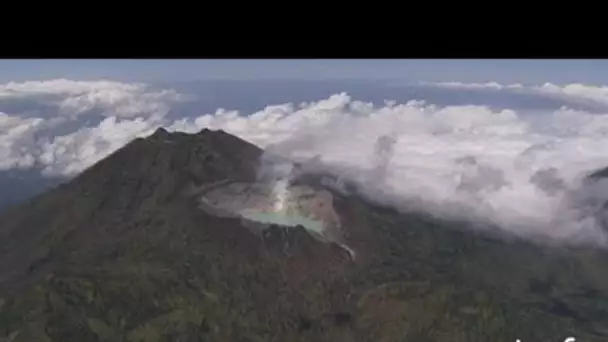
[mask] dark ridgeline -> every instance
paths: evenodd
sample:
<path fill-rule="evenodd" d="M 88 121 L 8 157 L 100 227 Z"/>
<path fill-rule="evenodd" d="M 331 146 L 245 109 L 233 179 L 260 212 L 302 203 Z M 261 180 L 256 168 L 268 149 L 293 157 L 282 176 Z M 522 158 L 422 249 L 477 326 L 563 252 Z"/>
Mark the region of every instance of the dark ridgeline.
<path fill-rule="evenodd" d="M 150 137 L 134 141 L 71 180 L 0 216 L 0 335 L 7 341 L 281 341 L 451 341 L 561 341 L 572 335 L 579 341 L 604 341 L 608 340 L 608 259 L 601 250 L 551 249 L 515 239 L 503 240 L 464 228 L 465 223 L 440 221 L 421 214 L 401 214 L 372 204 L 359 197 L 334 194 L 336 209 L 347 232 L 347 243 L 358 253 L 354 262 L 341 247 L 316 241 L 302 228 L 271 227 L 262 235 L 251 233 L 238 219 L 214 217 L 197 208 L 197 189 L 209 183 L 224 181 L 254 182 L 262 150 L 222 131 L 204 130 L 197 134 L 169 133 L 161 129 Z"/>

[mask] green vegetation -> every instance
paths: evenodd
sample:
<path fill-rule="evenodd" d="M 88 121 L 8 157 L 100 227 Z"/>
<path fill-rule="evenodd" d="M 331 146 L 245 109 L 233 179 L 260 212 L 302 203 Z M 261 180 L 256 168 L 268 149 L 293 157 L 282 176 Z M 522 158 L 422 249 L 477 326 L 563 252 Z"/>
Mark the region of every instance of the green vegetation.
<path fill-rule="evenodd" d="M 608 257 L 602 251 L 549 248 L 514 239 L 491 237 L 464 227 L 465 223 L 437 221 L 422 214 L 400 214 L 353 197 L 336 197 L 336 207 L 348 232 L 348 244 L 358 252 L 354 262 L 342 248 L 315 240 L 303 228 L 283 229 L 275 226 L 259 237 L 243 227 L 238 219 L 212 217 L 199 210 L 190 190 L 203 183 L 229 178 L 240 181 L 253 181 L 259 150 L 222 132 L 205 132 L 194 136 L 159 132 L 149 139 L 135 141 L 75 179 L 0 217 L 0 341 L 102 341 L 135 342 L 164 341 L 334 341 L 433 341 L 466 342 L 563 341 L 568 335 L 587 342 L 608 340 Z"/>

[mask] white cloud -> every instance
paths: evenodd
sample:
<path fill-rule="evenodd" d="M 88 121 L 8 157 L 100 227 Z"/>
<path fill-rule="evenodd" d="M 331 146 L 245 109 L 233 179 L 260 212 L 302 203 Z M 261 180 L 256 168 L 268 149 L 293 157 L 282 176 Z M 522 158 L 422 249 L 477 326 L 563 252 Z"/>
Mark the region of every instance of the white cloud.
<path fill-rule="evenodd" d="M 495 82 L 481 83 L 473 83 L 451 82 L 446 82 L 428 83 L 426 82 L 421 84 L 451 88 L 458 88 L 481 89 L 493 89 L 497 90 L 508 89 L 519 89 L 523 88 L 523 84 L 517 84 L 503 85 Z"/>
<path fill-rule="evenodd" d="M 70 134 L 57 137 L 42 144 L 38 160 L 43 169 L 43 173 L 50 175 L 75 175 L 118 149 L 136 137 L 145 136 L 151 133 L 159 122 L 140 118 L 119 120 L 115 117 L 107 117 L 96 127 L 82 129 Z"/>
<path fill-rule="evenodd" d="M 21 83 L 10 83 L 0 86 L 0 98 L 24 98 L 37 99 L 58 105 L 60 114 L 71 116 L 80 115 L 94 109 L 99 109 L 104 116 L 134 117 L 151 115 L 162 116 L 167 113 L 172 102 L 184 100 L 184 96 L 172 90 L 162 90 L 158 91 L 150 90 L 148 85 L 139 83 L 131 84 L 109 81 L 74 81 L 62 79 L 44 81 L 32 81 Z"/>
<path fill-rule="evenodd" d="M 495 82 L 483 83 L 442 82 L 436 83 L 422 83 L 423 85 L 447 88 L 474 89 L 483 89 L 499 91 L 508 90 L 506 91 L 524 92 L 534 94 L 541 95 L 579 102 L 593 103 L 608 106 L 608 87 L 604 86 L 599 86 L 580 84 L 570 84 L 561 86 L 550 83 L 546 83 L 539 86 L 516 84 L 503 85 Z"/>
<path fill-rule="evenodd" d="M 38 166 L 48 175 L 74 175 L 122 146 L 135 137 L 163 123 L 163 119 L 174 103 L 188 99 L 172 90 L 155 90 L 144 84 L 129 84 L 107 81 L 98 81 L 88 82 L 59 79 L 48 81 L 35 81 L 0 85 L 0 112 L 4 101 L 18 99 L 44 104 L 55 111 L 40 117 L 19 116 L 22 113 L 0 113 L 0 170 Z M 83 114 L 93 120 L 93 126 L 76 127 Z M 72 128 L 70 132 L 61 134 L 55 132 Z"/>
<path fill-rule="evenodd" d="M 570 241 L 583 238 L 600 241 L 605 238 L 595 225 L 583 222 L 572 207 L 572 199 L 582 196 L 576 190 L 583 174 L 608 165 L 608 114 L 591 114 L 564 108 L 549 114 L 531 115 L 518 112 L 516 104 L 509 110 L 494 110 L 489 107 L 468 105 L 441 107 L 414 98 L 386 102 L 380 107 L 354 100 L 345 92 L 314 102 L 295 104 L 274 104 L 253 114 L 222 109 L 192 118 L 168 119 L 164 116 L 174 102 L 184 98 L 171 90 L 157 91 L 140 84 L 125 84 L 114 82 L 78 82 L 59 80 L 43 82 L 30 82 L 0 86 L 0 112 L 3 98 L 16 97 L 37 99 L 54 102 L 58 111 L 55 118 L 18 117 L 16 113 L 0 114 L 0 169 L 37 166 L 49 175 L 74 175 L 122 146 L 135 137 L 150 134 L 159 124 L 176 131 L 197 132 L 204 128 L 223 129 L 255 144 L 297 158 L 311 158 L 315 156 L 328 167 L 348 173 L 349 177 L 359 180 L 370 194 L 396 204 L 409 200 L 442 213 L 464 213 L 493 221 L 523 235 L 543 235 Z M 600 87 L 574 85 L 561 87 L 549 85 L 536 87 L 517 85 L 465 85 L 454 83 L 451 87 L 510 89 L 540 95 L 552 94 L 582 101 L 608 102 L 608 93 Z M 92 108 L 102 109 L 96 115 L 97 123 L 58 134 L 49 133 L 51 128 L 64 127 L 75 117 Z M 382 159 L 378 157 L 376 142 L 381 138 L 394 141 Z M 40 95 L 54 95 L 51 100 Z"/>
<path fill-rule="evenodd" d="M 563 208 L 570 191 L 578 187 L 580 176 L 601 167 L 608 166 L 608 155 L 603 153 L 608 147 L 606 132 L 608 115 L 594 115 L 562 109 L 540 119 L 530 120 L 513 110 L 494 111 L 485 106 L 452 106 L 443 108 L 418 102 L 410 102 L 403 105 L 391 104 L 378 108 L 351 99 L 345 94 L 338 94 L 325 100 L 298 107 L 291 105 L 274 106 L 248 116 L 233 112 L 223 111 L 186 121 L 174 122 L 169 129 L 197 131 L 203 128 L 223 129 L 263 147 L 270 147 L 287 156 L 306 158 L 319 156 L 321 161 L 336 169 L 347 169 L 351 177 L 366 183 L 368 192 L 389 194 L 393 200 L 422 200 L 424 204 L 446 212 L 458 212 L 488 219 L 524 235 L 543 235 L 568 240 L 592 236 L 594 241 L 605 238 L 597 226 L 582 224 L 578 217 Z M 378 168 L 374 147 L 377 140 L 384 136 L 394 137 L 395 144 L 382 181 L 369 183 L 370 175 Z"/>
<path fill-rule="evenodd" d="M 44 119 L 34 118 L 22 118 L 11 116 L 0 112 L 0 170 L 5 170 L 15 168 L 28 168 L 33 166 L 35 162 L 35 158 L 33 154 L 35 149 L 31 142 L 33 136 L 43 123 Z"/>
<path fill-rule="evenodd" d="M 539 87 L 535 87 L 539 92 L 557 96 L 569 97 L 604 104 L 608 104 L 608 87 L 602 86 L 594 86 L 579 84 L 571 84 L 563 86 L 559 86 L 549 83 L 547 83 Z"/>

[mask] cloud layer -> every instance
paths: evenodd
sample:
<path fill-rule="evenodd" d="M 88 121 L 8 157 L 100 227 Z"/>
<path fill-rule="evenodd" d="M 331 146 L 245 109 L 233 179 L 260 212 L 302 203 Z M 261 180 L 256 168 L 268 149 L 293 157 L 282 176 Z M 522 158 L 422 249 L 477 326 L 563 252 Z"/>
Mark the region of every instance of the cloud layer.
<path fill-rule="evenodd" d="M 0 84 L 0 170 L 37 167 L 47 175 L 72 176 L 106 156 L 135 137 L 147 133 L 162 123 L 172 104 L 188 99 L 172 90 L 152 90 L 149 86 L 142 84 L 127 84 L 107 81 L 83 82 L 59 79 L 50 81 Z"/>
<path fill-rule="evenodd" d="M 525 86 L 521 84 L 517 84 L 502 85 L 495 82 L 483 83 L 440 82 L 442 83 L 427 84 L 431 86 L 459 89 L 473 89 L 484 90 L 507 91 L 525 93 L 530 93 L 539 95 L 567 99 L 576 102 L 586 102 L 604 105 L 608 105 L 608 87 L 604 86 L 592 86 L 581 84 L 569 84 L 564 86 L 560 86 L 550 83 L 546 83 L 539 86 Z"/>
<path fill-rule="evenodd" d="M 387 203 L 417 205 L 442 214 L 471 217 L 495 223 L 521 235 L 551 237 L 559 240 L 605 242 L 604 232 L 577 205 L 604 194 L 595 187 L 593 193 L 582 188 L 581 177 L 596 169 L 608 166 L 608 155 L 604 151 L 608 146 L 608 88 L 580 85 L 548 85 L 536 86 L 488 84 L 482 85 L 456 83 L 426 85 L 430 87 L 480 89 L 480 97 L 485 91 L 518 92 L 540 97 L 560 98 L 570 103 L 595 104 L 602 110 L 593 114 L 564 106 L 556 110 L 533 112 L 520 110 L 515 102 L 511 108 L 467 104 L 440 106 L 424 102 L 425 98 L 405 98 L 374 104 L 353 99 L 346 93 L 339 93 L 317 101 L 300 103 L 272 104 L 260 111 L 249 113 L 220 109 L 212 113 L 175 119 L 166 115 L 174 105 L 189 98 L 174 91 L 153 89 L 146 85 L 109 82 L 80 82 L 58 80 L 43 82 L 30 82 L 0 86 L 0 153 L 0 169 L 39 168 L 47 175 L 74 175 L 138 136 L 147 135 L 160 125 L 175 131 L 196 132 L 204 128 L 221 129 L 289 157 L 304 160 L 315 157 L 318 163 L 360 183 L 368 194 Z M 47 111 L 31 110 L 12 112 L 4 104 L 29 99 Z M 54 116 L 49 114 L 48 108 L 55 108 Z"/>

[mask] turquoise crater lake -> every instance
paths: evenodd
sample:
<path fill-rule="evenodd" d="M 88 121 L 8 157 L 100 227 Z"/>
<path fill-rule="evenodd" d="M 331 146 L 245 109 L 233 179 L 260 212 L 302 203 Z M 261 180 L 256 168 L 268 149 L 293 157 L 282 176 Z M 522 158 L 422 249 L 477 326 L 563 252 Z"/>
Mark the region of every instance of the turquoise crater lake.
<path fill-rule="evenodd" d="M 241 211 L 240 214 L 243 218 L 253 221 L 270 224 L 274 224 L 284 226 L 295 226 L 300 225 L 309 230 L 322 234 L 325 229 L 325 222 L 315 220 L 301 215 L 282 212 L 266 212 L 248 209 Z"/>

